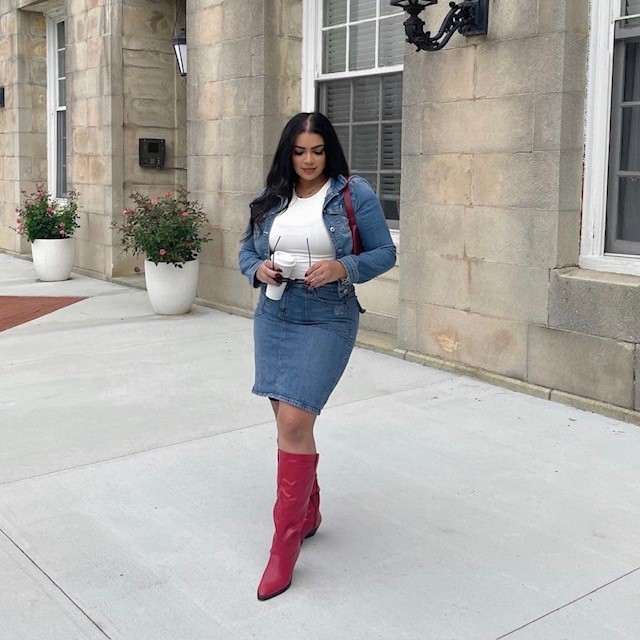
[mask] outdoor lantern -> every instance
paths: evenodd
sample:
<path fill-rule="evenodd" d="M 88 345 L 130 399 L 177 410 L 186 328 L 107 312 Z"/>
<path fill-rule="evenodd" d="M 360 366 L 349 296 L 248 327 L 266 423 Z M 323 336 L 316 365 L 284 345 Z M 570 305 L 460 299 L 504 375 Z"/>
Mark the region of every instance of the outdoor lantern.
<path fill-rule="evenodd" d="M 186 32 L 185 28 L 181 28 L 180 33 L 173 37 L 172 41 L 181 76 L 187 76 L 187 47 Z"/>
<path fill-rule="evenodd" d="M 464 0 L 460 2 L 449 2 L 450 10 L 444 20 L 438 32 L 432 37 L 430 31 L 424 32 L 425 22 L 418 17 L 425 7 L 437 4 L 438 0 L 391 0 L 391 6 L 401 7 L 410 16 L 404 23 L 407 42 L 416 46 L 416 50 L 435 51 L 442 49 L 448 42 L 456 31 L 466 36 L 481 35 L 487 34 L 488 28 L 488 20 L 489 0 Z"/>

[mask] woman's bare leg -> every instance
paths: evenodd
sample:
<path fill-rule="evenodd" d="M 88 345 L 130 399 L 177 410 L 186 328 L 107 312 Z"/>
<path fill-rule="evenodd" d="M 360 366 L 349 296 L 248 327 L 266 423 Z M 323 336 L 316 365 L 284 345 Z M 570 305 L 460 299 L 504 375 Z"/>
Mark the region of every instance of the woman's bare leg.
<path fill-rule="evenodd" d="M 316 454 L 316 449 L 313 430 L 316 418 L 316 415 L 294 406 L 288 404 L 284 402 L 279 402 L 276 416 L 278 435 L 278 445 L 279 449 L 290 453 L 307 454 Z"/>
<path fill-rule="evenodd" d="M 269 398 L 275 418 L 277 420 L 279 404 L 279 402 L 280 401 Z"/>

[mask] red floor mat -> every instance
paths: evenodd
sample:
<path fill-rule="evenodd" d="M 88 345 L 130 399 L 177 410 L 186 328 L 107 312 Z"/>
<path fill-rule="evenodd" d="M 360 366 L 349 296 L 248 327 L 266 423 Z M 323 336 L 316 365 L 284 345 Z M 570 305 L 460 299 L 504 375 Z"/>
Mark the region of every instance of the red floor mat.
<path fill-rule="evenodd" d="M 64 307 L 85 299 L 81 297 L 37 297 L 15 296 L 0 296 L 0 331 L 2 331 L 45 315 Z"/>

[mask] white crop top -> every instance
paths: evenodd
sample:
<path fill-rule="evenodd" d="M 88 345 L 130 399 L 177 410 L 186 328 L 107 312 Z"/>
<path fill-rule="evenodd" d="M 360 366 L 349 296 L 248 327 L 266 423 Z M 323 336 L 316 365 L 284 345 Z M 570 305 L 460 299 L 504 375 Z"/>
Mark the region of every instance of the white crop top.
<path fill-rule="evenodd" d="M 327 181 L 317 193 L 307 198 L 300 198 L 294 192 L 290 203 L 286 210 L 276 216 L 270 231 L 269 240 L 270 250 L 274 252 L 277 242 L 277 250 L 290 253 L 295 257 L 296 262 L 290 277 L 294 279 L 303 279 L 309 266 L 321 260 L 332 260 L 336 257 L 334 245 L 322 217 L 324 201 L 331 182 Z"/>

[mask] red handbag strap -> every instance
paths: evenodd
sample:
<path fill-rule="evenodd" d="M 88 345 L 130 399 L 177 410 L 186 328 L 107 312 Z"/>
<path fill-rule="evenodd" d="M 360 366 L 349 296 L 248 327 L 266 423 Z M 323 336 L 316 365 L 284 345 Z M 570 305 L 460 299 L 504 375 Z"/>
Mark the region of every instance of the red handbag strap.
<path fill-rule="evenodd" d="M 356 227 L 355 215 L 349 187 L 349 180 L 347 180 L 347 183 L 344 188 L 344 195 L 345 207 L 346 211 L 349 221 L 351 227 Z"/>

